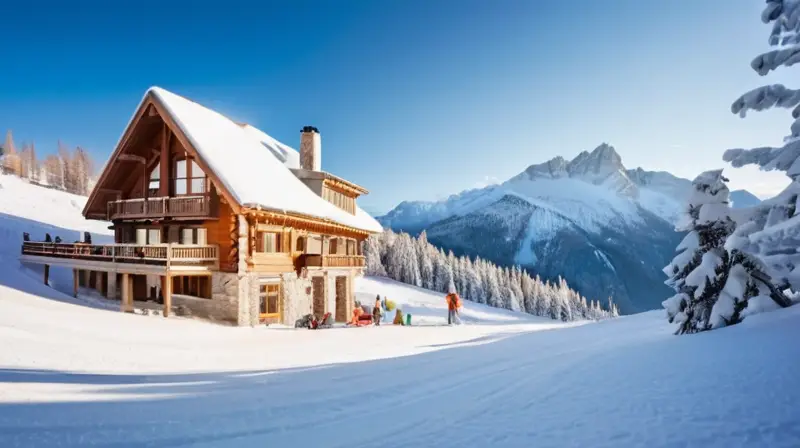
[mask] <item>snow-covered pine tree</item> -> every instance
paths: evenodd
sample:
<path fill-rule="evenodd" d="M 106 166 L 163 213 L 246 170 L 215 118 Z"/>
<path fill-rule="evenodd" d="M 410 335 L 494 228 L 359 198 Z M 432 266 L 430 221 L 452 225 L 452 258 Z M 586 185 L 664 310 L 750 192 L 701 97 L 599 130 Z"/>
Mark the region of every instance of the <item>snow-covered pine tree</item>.
<path fill-rule="evenodd" d="M 363 246 L 363 251 L 365 259 L 365 271 L 367 275 L 386 277 L 387 273 L 381 260 L 381 238 L 377 235 L 372 235 L 366 239 Z"/>
<path fill-rule="evenodd" d="M 501 269 L 491 264 L 487 264 L 487 268 L 486 272 L 487 278 L 487 304 L 490 306 L 502 308 L 504 303 L 500 283 Z"/>
<path fill-rule="evenodd" d="M 531 314 L 536 314 L 535 297 L 535 282 L 526 271 L 523 271 L 521 275 L 521 287 L 523 299 L 523 307 L 525 312 Z"/>
<path fill-rule="evenodd" d="M 779 147 L 763 147 L 751 149 L 732 149 L 725 152 L 723 159 L 736 167 L 751 164 L 759 165 L 762 169 L 784 171 L 792 181 L 783 192 L 736 219 L 739 226 L 726 246 L 730 250 L 737 249 L 757 258 L 765 271 L 759 281 L 762 287 L 769 287 L 771 299 L 780 306 L 787 306 L 791 303 L 784 291 L 791 289 L 795 292 L 800 291 L 800 252 L 794 249 L 800 246 L 800 90 L 792 90 L 779 83 L 758 88 L 744 94 L 732 104 L 731 111 L 744 117 L 749 110 L 760 111 L 775 107 L 792 109 L 793 122 L 790 128 L 790 133 Z M 773 25 L 768 42 L 772 50 L 756 57 L 750 64 L 759 75 L 764 76 L 782 66 L 788 67 L 800 62 L 800 0 L 767 0 L 761 18 L 764 23 Z"/>
<path fill-rule="evenodd" d="M 478 303 L 482 303 L 483 292 L 482 289 L 482 283 L 475 266 L 470 260 L 471 259 L 465 257 L 465 265 L 464 267 L 466 286 L 465 296 L 470 300 Z"/>
<path fill-rule="evenodd" d="M 419 260 L 420 275 L 422 282 L 422 287 L 428 289 L 434 289 L 434 273 L 431 247 L 428 241 L 426 232 L 423 230 L 416 240 Z"/>
<path fill-rule="evenodd" d="M 728 273 L 731 267 L 729 254 L 724 247 L 726 239 L 736 226 L 730 217 L 729 192 L 721 170 L 703 172 L 693 182 L 693 189 L 685 212 L 679 219 L 677 230 L 689 232 L 676 249 L 678 253 L 670 264 L 664 268 L 664 272 L 670 277 L 665 283 L 676 291 L 675 295 L 663 302 L 669 321 L 679 324 L 676 334 L 691 333 L 712 329 L 712 310 L 726 284 Z M 737 300 L 746 300 L 750 297 L 741 297 Z"/>
<path fill-rule="evenodd" d="M 514 266 L 509 272 L 510 278 L 509 285 L 512 295 L 510 298 L 510 309 L 514 311 L 524 311 L 524 296 L 521 287 L 520 271 L 518 267 Z"/>
<path fill-rule="evenodd" d="M 571 291 L 567 285 L 566 280 L 559 276 L 557 294 L 560 307 L 560 319 L 565 322 L 573 320 L 573 310 L 571 301 Z"/>

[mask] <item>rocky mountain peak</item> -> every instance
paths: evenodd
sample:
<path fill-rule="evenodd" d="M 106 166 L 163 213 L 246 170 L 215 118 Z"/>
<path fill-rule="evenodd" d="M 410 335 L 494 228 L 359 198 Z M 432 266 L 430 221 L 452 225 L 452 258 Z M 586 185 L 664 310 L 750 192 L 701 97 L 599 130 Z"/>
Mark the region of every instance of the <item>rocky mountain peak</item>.
<path fill-rule="evenodd" d="M 622 163 L 621 157 L 616 151 L 613 146 L 603 143 L 596 148 L 590 153 L 585 151 L 581 153 L 569 163 L 567 169 L 571 175 L 584 175 L 588 174 L 603 175 L 608 175 L 614 172 L 625 169 Z"/>

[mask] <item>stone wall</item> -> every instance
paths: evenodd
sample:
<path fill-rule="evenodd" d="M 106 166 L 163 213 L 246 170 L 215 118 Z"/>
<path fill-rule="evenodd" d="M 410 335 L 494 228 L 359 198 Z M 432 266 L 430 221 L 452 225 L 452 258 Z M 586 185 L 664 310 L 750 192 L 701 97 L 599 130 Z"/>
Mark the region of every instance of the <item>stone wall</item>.
<path fill-rule="evenodd" d="M 236 305 L 231 303 L 227 300 L 221 300 L 207 299 L 176 294 L 172 296 L 172 309 L 182 305 L 188 307 L 192 316 L 194 316 L 218 322 L 224 322 L 233 324 L 237 324 Z"/>
<path fill-rule="evenodd" d="M 283 293 L 282 304 L 282 319 L 284 324 L 293 326 L 296 320 L 305 315 L 311 313 L 312 307 L 312 302 L 311 295 L 307 292 L 311 287 L 311 275 L 306 278 L 298 277 L 296 273 L 290 273 L 282 275 L 282 289 Z"/>
<path fill-rule="evenodd" d="M 213 272 L 211 277 L 212 291 L 212 295 L 211 300 L 205 299 L 197 299 L 202 301 L 202 308 L 195 312 L 194 306 L 194 302 L 185 304 L 191 308 L 193 315 L 219 320 L 229 321 L 241 325 L 239 314 L 239 279 L 237 274 L 218 272 Z M 175 298 L 173 298 L 173 304 L 178 304 Z M 204 316 L 197 312 L 208 314 Z"/>

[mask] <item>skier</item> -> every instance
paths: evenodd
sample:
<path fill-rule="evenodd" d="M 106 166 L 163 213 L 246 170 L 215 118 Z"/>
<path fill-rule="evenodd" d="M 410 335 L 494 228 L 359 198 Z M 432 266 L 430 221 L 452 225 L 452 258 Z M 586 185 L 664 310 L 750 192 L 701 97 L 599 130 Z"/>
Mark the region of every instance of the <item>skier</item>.
<path fill-rule="evenodd" d="M 381 314 L 381 300 L 379 294 L 376 298 L 375 305 L 373 308 L 372 312 L 373 316 L 373 320 L 376 326 L 380 326 Z"/>
<path fill-rule="evenodd" d="M 459 297 L 457 293 L 453 290 L 447 294 L 446 299 L 448 306 L 448 325 L 456 324 L 459 321 L 458 316 L 458 310 L 461 306 L 461 302 Z"/>

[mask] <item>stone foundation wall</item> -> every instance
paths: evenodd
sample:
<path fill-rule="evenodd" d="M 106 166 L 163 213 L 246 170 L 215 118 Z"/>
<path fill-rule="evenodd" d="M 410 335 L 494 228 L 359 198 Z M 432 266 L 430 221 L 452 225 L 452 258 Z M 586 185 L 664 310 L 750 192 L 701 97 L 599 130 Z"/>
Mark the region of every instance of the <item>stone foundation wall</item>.
<path fill-rule="evenodd" d="M 205 299 L 196 297 L 179 295 L 172 295 L 172 308 L 183 305 L 189 308 L 191 315 L 213 321 L 237 324 L 236 305 L 231 303 L 227 300 L 223 300 Z"/>
<path fill-rule="evenodd" d="M 306 291 L 309 291 L 312 285 L 311 280 L 311 276 L 304 278 L 298 277 L 296 273 L 290 273 L 282 275 L 282 289 L 283 293 L 282 302 L 282 323 L 288 325 L 294 325 L 295 321 L 301 317 L 312 312 L 312 295 Z"/>
<path fill-rule="evenodd" d="M 218 272 L 213 272 L 211 278 L 212 296 L 211 300 L 204 299 L 203 305 L 198 305 L 198 312 L 208 314 L 204 316 L 195 312 L 195 304 L 187 304 L 194 315 L 219 320 L 223 320 L 242 325 L 239 318 L 239 279 L 237 274 Z M 173 304 L 179 303 L 173 297 Z"/>

